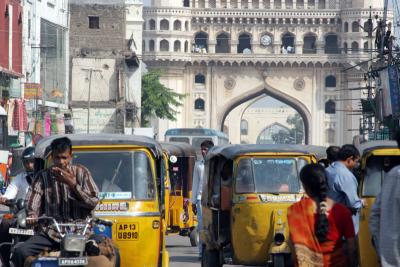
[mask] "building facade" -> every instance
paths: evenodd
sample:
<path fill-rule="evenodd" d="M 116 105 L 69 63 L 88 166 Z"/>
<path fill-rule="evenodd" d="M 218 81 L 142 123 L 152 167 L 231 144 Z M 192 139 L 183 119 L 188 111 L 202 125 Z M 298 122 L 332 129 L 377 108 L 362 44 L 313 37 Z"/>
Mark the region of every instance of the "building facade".
<path fill-rule="evenodd" d="M 359 90 L 347 90 L 364 86 L 363 72 L 367 69 L 363 64 L 356 65 L 369 59 L 373 41 L 366 32 L 367 21 L 370 16 L 383 18 L 383 1 L 365 0 L 190 0 L 186 1 L 164 0 L 153 0 L 150 6 L 144 9 L 144 23 L 143 58 L 149 68 L 162 68 L 164 72 L 162 82 L 168 87 L 176 91 L 187 95 L 176 122 L 162 121 L 157 125 L 159 136 L 163 136 L 166 129 L 174 127 L 208 127 L 228 131 L 232 142 L 240 143 L 240 119 L 230 123 L 225 119 L 230 115 L 239 119 L 242 115 L 237 107 L 265 95 L 271 96 L 294 108 L 301 116 L 304 122 L 305 138 L 304 142 L 317 145 L 340 144 L 351 141 L 359 125 L 358 104 L 363 92 Z M 333 105 L 335 112 L 325 112 Z M 374 27 L 378 22 L 374 19 Z"/>
<path fill-rule="evenodd" d="M 71 84 L 71 93 L 70 98 L 74 124 L 76 132 L 93 133 L 105 132 L 110 133 L 131 133 L 133 128 L 139 125 L 141 96 L 142 50 L 142 29 L 143 19 L 142 14 L 143 4 L 141 0 L 97 1 L 95 5 L 90 1 L 71 1 L 71 37 L 70 42 Z"/>

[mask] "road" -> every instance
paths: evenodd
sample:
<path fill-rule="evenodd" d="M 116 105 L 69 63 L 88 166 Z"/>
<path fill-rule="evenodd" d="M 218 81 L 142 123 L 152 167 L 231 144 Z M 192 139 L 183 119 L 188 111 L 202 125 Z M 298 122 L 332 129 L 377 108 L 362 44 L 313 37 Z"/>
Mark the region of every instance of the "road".
<path fill-rule="evenodd" d="M 201 267 L 200 261 L 198 258 L 198 249 L 195 247 L 191 247 L 190 242 L 188 237 L 182 237 L 178 235 L 168 235 L 167 238 L 167 249 L 169 253 L 170 259 L 170 267 Z M 241 267 L 236 265 L 235 266 L 231 265 L 224 265 L 224 267 Z"/>
<path fill-rule="evenodd" d="M 167 238 L 167 250 L 169 251 L 170 261 L 170 267 L 201 267 L 200 261 L 198 258 L 198 251 L 197 247 L 191 247 L 190 242 L 188 237 L 182 237 L 178 235 L 168 235 Z"/>

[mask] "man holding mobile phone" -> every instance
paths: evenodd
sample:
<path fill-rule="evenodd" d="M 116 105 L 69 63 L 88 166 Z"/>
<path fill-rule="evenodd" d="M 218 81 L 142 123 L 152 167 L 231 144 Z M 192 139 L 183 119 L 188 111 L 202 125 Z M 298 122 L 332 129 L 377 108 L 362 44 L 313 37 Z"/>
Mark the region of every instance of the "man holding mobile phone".
<path fill-rule="evenodd" d="M 54 165 L 38 173 L 27 194 L 26 201 L 27 223 L 33 224 L 37 222 L 37 218 L 44 215 L 52 217 L 61 222 L 67 222 L 73 220 L 84 220 L 91 216 L 99 200 L 97 187 L 88 169 L 80 165 L 72 165 L 72 145 L 69 138 L 64 137 L 53 140 L 51 144 L 51 153 Z M 23 266 L 26 258 L 40 254 L 45 249 L 54 249 L 58 250 L 60 247 L 60 237 L 56 231 L 50 227 L 45 227 L 43 230 L 23 243 L 16 246 L 13 256 L 13 261 L 16 266 Z"/>

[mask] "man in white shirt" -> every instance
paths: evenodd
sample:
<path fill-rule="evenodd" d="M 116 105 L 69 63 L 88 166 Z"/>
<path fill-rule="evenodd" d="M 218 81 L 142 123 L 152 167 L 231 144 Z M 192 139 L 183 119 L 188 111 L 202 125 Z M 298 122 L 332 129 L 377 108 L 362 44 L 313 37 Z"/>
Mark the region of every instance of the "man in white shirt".
<path fill-rule="evenodd" d="M 201 202 L 204 173 L 204 160 L 208 150 L 214 146 L 213 142 L 210 140 L 206 140 L 201 143 L 201 151 L 203 159 L 197 161 L 194 167 L 193 179 L 192 190 L 192 197 L 191 199 L 193 211 L 196 213 L 198 222 L 197 229 L 199 235 L 202 227 L 202 213 Z M 202 245 L 200 241 L 198 245 L 199 247 L 199 256 L 201 260 L 202 254 Z"/>
<path fill-rule="evenodd" d="M 23 151 L 21 159 L 24 167 L 25 171 L 17 175 L 11 182 L 8 186 L 4 195 L 0 196 L 0 204 L 5 204 L 9 200 L 14 200 L 23 199 L 24 201 L 30 185 L 32 183 L 34 175 L 34 151 L 35 151 L 34 147 L 28 147 Z M 0 225 L 0 243 L 11 242 L 12 239 L 8 232 L 9 229 L 14 222 L 13 218 L 10 220 L 2 219 Z M 3 264 L 8 265 L 10 254 L 10 249 L 8 246 L 4 246 L 0 252 Z"/>

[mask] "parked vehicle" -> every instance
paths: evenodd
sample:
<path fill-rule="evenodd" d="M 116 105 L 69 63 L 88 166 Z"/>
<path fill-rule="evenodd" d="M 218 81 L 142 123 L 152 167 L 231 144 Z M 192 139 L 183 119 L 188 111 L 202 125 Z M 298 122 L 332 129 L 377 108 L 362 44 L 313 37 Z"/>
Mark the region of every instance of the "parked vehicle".
<path fill-rule="evenodd" d="M 291 249 L 289 245 L 289 232 L 287 221 L 287 208 L 302 197 L 304 193 L 299 178 L 299 173 L 302 167 L 309 163 L 317 161 L 315 155 L 307 150 L 305 146 L 295 145 L 229 145 L 211 149 L 207 154 L 202 202 L 203 210 L 203 228 L 200 232 L 200 238 L 204 244 L 202 264 L 203 267 L 211 267 L 221 266 L 226 263 L 236 265 L 291 266 Z"/>
<path fill-rule="evenodd" d="M 151 138 L 136 136 L 101 134 L 94 135 L 68 135 L 73 144 L 73 163 L 81 164 L 89 169 L 100 191 L 100 202 L 95 211 L 95 216 L 113 221 L 112 237 L 120 251 L 122 267 L 132 266 L 132 262 L 139 266 L 169 266 L 169 257 L 165 245 L 165 233 L 166 229 L 164 203 L 164 185 L 165 174 L 163 168 L 163 153 L 159 144 Z M 45 168 L 52 165 L 50 146 L 51 142 L 61 136 L 53 136 L 41 140 L 36 146 L 37 168 Z"/>
<path fill-rule="evenodd" d="M 166 198 L 165 203 L 169 203 L 167 207 L 168 218 L 167 222 L 168 228 L 167 233 L 177 233 L 182 236 L 189 236 L 190 240 L 192 246 L 197 246 L 198 240 L 198 236 L 196 228 L 196 216 L 194 215 L 190 201 L 192 194 L 192 184 L 193 172 L 196 159 L 196 154 L 195 150 L 191 145 L 184 143 L 161 143 L 164 153 L 164 158 L 166 163 L 168 179 L 170 184 L 168 191 L 170 193 L 165 195 Z"/>
<path fill-rule="evenodd" d="M 394 167 L 400 165 L 400 152 L 395 141 L 372 141 L 361 144 L 360 148 L 361 158 L 361 172 L 359 194 L 365 204 L 360 213 L 360 225 L 358 237 L 359 239 L 359 249 L 360 267 L 376 267 L 380 266 L 376 252 L 373 246 L 368 224 L 370 215 L 371 208 L 378 194 L 380 193 L 382 184 L 388 172 Z"/>

